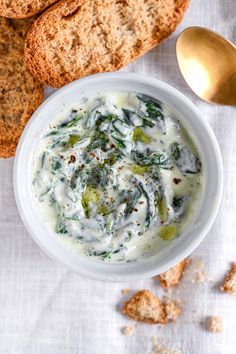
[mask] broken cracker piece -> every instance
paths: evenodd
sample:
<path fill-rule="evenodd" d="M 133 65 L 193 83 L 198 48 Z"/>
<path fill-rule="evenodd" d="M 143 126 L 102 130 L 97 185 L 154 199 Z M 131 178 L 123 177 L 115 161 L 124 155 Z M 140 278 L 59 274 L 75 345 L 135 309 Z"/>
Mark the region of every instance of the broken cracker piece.
<path fill-rule="evenodd" d="M 122 334 L 126 336 L 130 336 L 133 335 L 133 334 L 135 330 L 135 328 L 131 326 L 124 326 L 126 327 L 122 327 L 121 330 Z"/>
<path fill-rule="evenodd" d="M 148 290 L 141 290 L 132 296 L 125 304 L 123 308 L 122 312 L 126 315 L 137 321 L 154 324 L 165 324 L 168 320 L 166 315 L 165 306 L 163 302 Z"/>
<path fill-rule="evenodd" d="M 224 282 L 223 286 L 220 289 L 225 292 L 231 295 L 236 295 L 236 262 L 234 262 L 230 270 L 226 276 Z"/>
<path fill-rule="evenodd" d="M 167 271 L 158 275 L 155 277 L 160 283 L 161 287 L 168 289 L 169 288 L 175 287 L 179 282 L 187 265 L 191 262 L 189 261 L 191 260 L 185 259 L 179 263 L 178 264 Z"/>
<path fill-rule="evenodd" d="M 217 316 L 209 316 L 207 320 L 207 327 L 208 331 L 212 332 L 213 333 L 219 333 L 223 331 L 223 325 L 222 318 Z"/>

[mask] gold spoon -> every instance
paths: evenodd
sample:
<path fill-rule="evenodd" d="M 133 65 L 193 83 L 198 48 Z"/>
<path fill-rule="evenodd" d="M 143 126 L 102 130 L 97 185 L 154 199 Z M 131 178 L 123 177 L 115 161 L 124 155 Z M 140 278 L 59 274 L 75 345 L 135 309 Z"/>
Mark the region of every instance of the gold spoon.
<path fill-rule="evenodd" d="M 178 63 L 182 74 L 187 83 L 194 92 L 201 98 L 209 102 L 227 105 L 236 105 L 236 48 L 234 44 L 220 36 L 219 34 L 205 28 L 197 27 L 189 27 L 181 33 L 177 41 L 176 50 Z"/>

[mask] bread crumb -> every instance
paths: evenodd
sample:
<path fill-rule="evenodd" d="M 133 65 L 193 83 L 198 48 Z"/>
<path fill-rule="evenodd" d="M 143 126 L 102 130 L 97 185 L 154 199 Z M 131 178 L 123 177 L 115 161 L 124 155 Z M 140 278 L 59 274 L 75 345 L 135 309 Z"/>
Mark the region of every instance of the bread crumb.
<path fill-rule="evenodd" d="M 137 321 L 155 324 L 165 324 L 170 321 L 175 322 L 181 313 L 181 309 L 178 302 L 174 301 L 163 301 L 147 290 L 141 290 L 132 296 L 125 304 L 122 312 L 126 315 Z"/>
<path fill-rule="evenodd" d="M 131 326 L 125 326 L 121 328 L 121 330 L 122 334 L 126 336 L 130 336 L 133 335 L 133 334 L 135 330 L 135 328 Z"/>
<path fill-rule="evenodd" d="M 195 270 L 192 278 L 191 281 L 193 284 L 196 283 L 204 283 L 210 280 L 209 275 L 208 277 L 206 266 L 203 260 L 201 259 L 199 259 L 196 263 L 196 268 Z"/>
<path fill-rule="evenodd" d="M 206 281 L 207 279 L 206 274 L 202 271 L 196 271 L 195 274 L 195 276 L 193 280 L 193 283 L 202 283 Z"/>
<path fill-rule="evenodd" d="M 167 344 L 165 339 L 161 338 L 152 337 L 152 349 L 151 354 L 181 354 L 182 352 L 178 350 L 174 350 L 170 348 Z"/>
<path fill-rule="evenodd" d="M 159 323 L 164 324 L 168 321 L 165 310 L 165 305 L 161 300 L 148 290 L 141 290 L 132 296 L 125 304 L 123 308 L 122 312 L 126 315 L 137 321 L 155 324 Z"/>
<path fill-rule="evenodd" d="M 213 316 L 209 316 L 207 320 L 207 327 L 208 331 L 212 332 L 213 333 L 221 333 L 223 330 L 223 324 L 222 319 L 221 317 Z"/>
<path fill-rule="evenodd" d="M 236 295 L 236 262 L 234 263 L 233 263 L 230 270 L 226 276 L 224 282 L 223 286 L 220 289 L 225 292 L 231 295 Z"/>
<path fill-rule="evenodd" d="M 131 291 L 130 290 L 129 288 L 125 288 L 121 290 L 121 293 L 124 295 L 129 295 L 127 294 Z"/>
<path fill-rule="evenodd" d="M 178 303 L 173 301 L 171 302 L 170 302 L 165 305 L 165 309 L 168 321 L 176 322 L 177 318 L 181 315 L 181 309 Z"/>
<path fill-rule="evenodd" d="M 179 284 L 179 282 L 183 275 L 184 271 L 191 261 L 189 260 L 191 259 L 185 259 L 167 271 L 158 275 L 155 277 L 160 283 L 161 287 L 166 288 L 166 289 L 174 287 Z"/>

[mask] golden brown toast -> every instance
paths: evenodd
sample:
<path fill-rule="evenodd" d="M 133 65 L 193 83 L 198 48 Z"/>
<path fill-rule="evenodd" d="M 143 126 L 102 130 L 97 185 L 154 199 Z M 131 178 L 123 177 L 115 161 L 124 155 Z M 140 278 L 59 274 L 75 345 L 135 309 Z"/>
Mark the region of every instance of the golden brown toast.
<path fill-rule="evenodd" d="M 116 71 L 153 48 L 172 33 L 182 18 L 190 0 L 71 0 L 64 0 L 58 2 L 47 10 L 36 20 L 27 36 L 25 50 L 26 61 L 32 73 L 43 83 L 55 87 L 59 87 L 76 79 L 95 73 L 101 72 Z"/>
<path fill-rule="evenodd" d="M 57 1 L 58 0 L 0 0 L 0 16 L 11 18 L 25 18 L 30 17 L 40 12 L 44 9 Z"/>
<path fill-rule="evenodd" d="M 24 127 L 31 115 L 41 102 L 43 99 L 43 87 L 33 76 L 26 67 L 24 60 L 24 40 L 10 25 L 8 20 L 0 17 L 0 157 L 9 157 L 14 156 L 17 144 Z"/>

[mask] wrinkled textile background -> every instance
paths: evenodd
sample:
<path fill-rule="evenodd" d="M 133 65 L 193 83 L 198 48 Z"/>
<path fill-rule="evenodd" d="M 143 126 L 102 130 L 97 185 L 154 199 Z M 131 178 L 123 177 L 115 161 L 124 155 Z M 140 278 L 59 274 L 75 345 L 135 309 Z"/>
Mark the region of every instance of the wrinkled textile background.
<path fill-rule="evenodd" d="M 225 295 L 218 291 L 218 284 L 229 267 L 231 261 L 236 261 L 236 114 L 235 108 L 215 106 L 205 103 L 192 94 L 184 82 L 178 70 L 175 55 L 175 44 L 178 33 L 186 27 L 193 25 L 209 27 L 221 33 L 236 44 L 236 0 L 191 0 L 191 5 L 182 23 L 175 34 L 154 50 L 123 70 L 153 76 L 172 85 L 184 93 L 197 105 L 212 127 L 219 141 L 224 163 L 224 191 L 222 204 L 216 220 L 207 238 L 194 253 L 206 262 L 212 282 L 198 285 L 189 283 L 181 288 L 179 295 L 183 301 L 184 313 L 177 323 L 163 328 L 153 325 L 138 325 L 133 336 L 127 337 L 121 334 L 120 327 L 134 323 L 122 316 L 117 310 L 117 305 L 122 300 L 121 289 L 128 286 L 133 289 L 148 288 L 159 294 L 160 292 L 153 279 L 127 284 L 111 284 L 85 279 L 48 258 L 31 239 L 24 227 L 17 211 L 13 193 L 12 175 L 13 167 L 13 159 L 0 161 L 0 354 L 152 354 L 151 336 L 162 337 L 170 349 L 180 350 L 185 354 L 236 354 L 236 323 L 235 318 L 236 298 Z M 200 321 L 211 314 L 222 316 L 224 324 L 223 334 L 213 334 L 206 332 Z"/>

